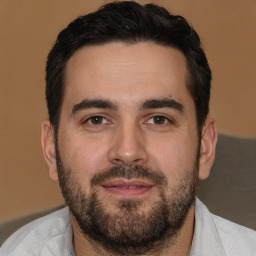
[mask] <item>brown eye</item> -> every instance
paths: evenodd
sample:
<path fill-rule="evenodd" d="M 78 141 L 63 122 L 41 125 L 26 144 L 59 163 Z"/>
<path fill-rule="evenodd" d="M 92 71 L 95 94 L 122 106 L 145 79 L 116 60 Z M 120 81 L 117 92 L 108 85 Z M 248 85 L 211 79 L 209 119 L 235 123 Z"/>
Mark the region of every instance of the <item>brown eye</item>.
<path fill-rule="evenodd" d="M 156 124 L 166 124 L 164 123 L 168 122 L 167 118 L 163 116 L 157 115 L 153 117 L 153 123 Z"/>
<path fill-rule="evenodd" d="M 87 121 L 88 122 L 91 124 L 96 125 L 100 125 L 104 123 L 106 123 L 106 119 L 104 117 L 100 116 L 94 116 L 90 117 Z"/>

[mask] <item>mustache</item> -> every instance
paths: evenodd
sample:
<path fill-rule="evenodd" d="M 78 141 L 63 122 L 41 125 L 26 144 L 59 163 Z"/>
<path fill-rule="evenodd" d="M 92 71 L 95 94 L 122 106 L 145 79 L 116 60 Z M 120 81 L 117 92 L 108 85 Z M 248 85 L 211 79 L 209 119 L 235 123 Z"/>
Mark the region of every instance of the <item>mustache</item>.
<path fill-rule="evenodd" d="M 102 183 L 114 178 L 122 178 L 130 180 L 134 178 L 138 178 L 143 179 L 150 181 L 156 185 L 167 185 L 167 180 L 165 176 L 162 172 L 158 171 L 154 171 L 151 169 L 140 165 L 136 165 L 129 167 L 125 166 L 121 165 L 123 166 L 116 166 L 109 168 L 101 170 L 92 178 L 90 184 L 92 187 L 95 186 L 102 184 Z"/>

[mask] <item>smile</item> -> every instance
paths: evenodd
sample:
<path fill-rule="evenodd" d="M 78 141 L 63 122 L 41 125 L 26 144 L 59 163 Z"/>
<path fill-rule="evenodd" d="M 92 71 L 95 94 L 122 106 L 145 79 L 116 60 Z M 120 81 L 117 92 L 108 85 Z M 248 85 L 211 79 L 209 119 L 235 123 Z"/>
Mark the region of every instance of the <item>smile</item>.
<path fill-rule="evenodd" d="M 130 197 L 139 196 L 144 194 L 150 191 L 154 186 L 155 185 L 148 182 L 140 180 L 129 180 L 117 179 L 119 180 L 114 180 L 106 182 L 107 183 L 102 184 L 102 187 L 108 192 L 115 195 L 123 197 Z"/>

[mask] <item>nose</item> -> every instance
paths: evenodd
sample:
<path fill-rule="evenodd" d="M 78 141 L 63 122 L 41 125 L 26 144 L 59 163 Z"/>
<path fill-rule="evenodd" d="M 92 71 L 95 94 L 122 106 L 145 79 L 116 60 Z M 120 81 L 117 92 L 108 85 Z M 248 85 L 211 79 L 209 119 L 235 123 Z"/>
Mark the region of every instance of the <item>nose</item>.
<path fill-rule="evenodd" d="M 114 137 L 112 141 L 111 140 L 111 145 L 108 156 L 111 163 L 115 165 L 122 165 L 131 166 L 137 164 L 145 164 L 148 159 L 148 155 L 146 149 L 146 144 L 145 135 L 144 137 L 140 128 L 135 126 L 126 126 L 121 127 L 115 131 Z"/>

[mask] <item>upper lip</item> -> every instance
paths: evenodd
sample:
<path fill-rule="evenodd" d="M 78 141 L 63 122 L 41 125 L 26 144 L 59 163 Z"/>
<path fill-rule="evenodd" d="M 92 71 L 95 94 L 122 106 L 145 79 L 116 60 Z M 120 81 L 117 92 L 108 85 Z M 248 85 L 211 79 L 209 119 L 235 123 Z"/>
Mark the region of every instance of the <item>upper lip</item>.
<path fill-rule="evenodd" d="M 155 185 L 147 181 L 134 179 L 130 180 L 118 179 L 114 179 L 116 180 L 111 180 L 103 183 L 102 186 L 105 187 L 127 187 L 131 186 L 146 187 L 151 187 Z"/>

